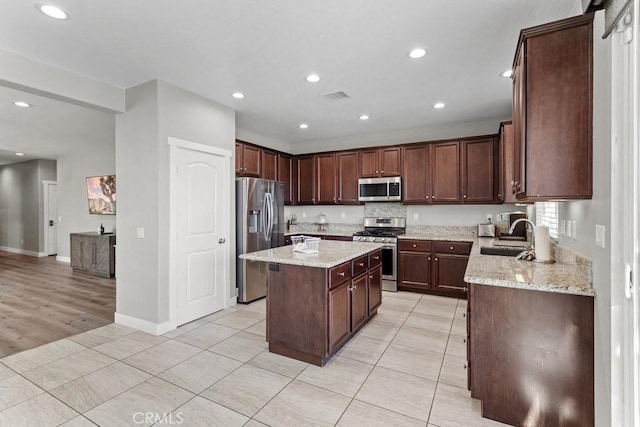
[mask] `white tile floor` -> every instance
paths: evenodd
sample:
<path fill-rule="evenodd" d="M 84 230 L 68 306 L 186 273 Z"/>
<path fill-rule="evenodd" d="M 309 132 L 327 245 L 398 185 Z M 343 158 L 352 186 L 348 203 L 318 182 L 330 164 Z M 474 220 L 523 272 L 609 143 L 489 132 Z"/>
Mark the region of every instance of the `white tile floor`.
<path fill-rule="evenodd" d="M 0 360 L 0 426 L 103 426 L 126 425 L 247 426 L 483 426 L 502 425 L 480 417 L 480 402 L 470 398 L 466 386 L 465 301 L 403 292 L 385 293 L 379 314 L 322 368 L 270 353 L 265 342 L 265 300 L 222 311 L 186 325 L 159 338 L 118 325 L 111 325 L 4 358 Z"/>

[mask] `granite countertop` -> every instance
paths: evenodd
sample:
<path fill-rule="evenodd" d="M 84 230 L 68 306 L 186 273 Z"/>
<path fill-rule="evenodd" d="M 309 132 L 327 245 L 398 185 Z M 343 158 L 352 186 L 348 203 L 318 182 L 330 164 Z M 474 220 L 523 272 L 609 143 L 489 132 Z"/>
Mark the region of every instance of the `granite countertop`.
<path fill-rule="evenodd" d="M 324 268 L 330 268 L 348 261 L 382 247 L 384 245 L 376 243 L 321 240 L 319 244 L 319 254 L 309 254 L 309 255 L 292 251 L 291 245 L 255 252 L 240 255 L 239 257 L 243 259 L 273 263 L 287 264 L 311 267 Z"/>
<path fill-rule="evenodd" d="M 480 246 L 491 246 L 493 238 L 478 238 L 472 235 L 449 234 L 438 232 L 430 233 L 412 233 L 399 236 L 400 239 L 464 241 L 473 243 L 464 279 L 468 283 L 561 293 L 594 297 L 595 293 L 587 269 L 583 266 L 567 263 L 557 262 L 553 264 L 543 264 L 530 261 L 517 260 L 513 257 L 480 254 Z"/>

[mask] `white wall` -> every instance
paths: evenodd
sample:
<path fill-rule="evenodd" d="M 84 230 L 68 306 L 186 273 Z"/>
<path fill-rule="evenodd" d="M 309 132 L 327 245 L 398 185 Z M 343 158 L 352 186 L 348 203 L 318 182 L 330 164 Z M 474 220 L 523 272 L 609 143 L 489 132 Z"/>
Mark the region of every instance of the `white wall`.
<path fill-rule="evenodd" d="M 575 220 L 577 224 L 577 239 L 560 236 L 559 245 L 569 248 L 593 260 L 593 277 L 596 294 L 595 301 L 595 405 L 596 425 L 611 425 L 611 285 L 610 280 L 611 258 L 609 232 L 611 225 L 611 125 L 610 121 L 611 101 L 611 39 L 601 40 L 604 29 L 604 16 L 602 11 L 595 14 L 594 29 L 594 62 L 593 95 L 594 99 L 593 124 L 593 200 L 565 202 L 559 203 L 559 220 Z M 606 248 L 600 248 L 595 246 L 595 224 L 606 226 Z"/>
<path fill-rule="evenodd" d="M 116 160 L 118 181 L 121 189 L 118 194 L 118 247 L 116 262 L 118 268 L 117 279 L 116 307 L 117 315 L 122 315 L 159 325 L 169 320 L 169 154 L 168 136 L 180 139 L 225 149 L 232 153 L 235 148 L 235 111 L 213 101 L 156 80 L 127 90 L 127 111 L 116 118 Z M 232 268 L 235 264 L 235 244 L 231 244 L 230 281 L 229 289 L 235 289 L 235 282 Z M 230 190 L 229 213 L 233 213 L 235 192 Z M 137 227 L 144 227 L 145 239 L 137 239 L 136 232 Z M 232 187 L 234 182 L 232 175 L 234 168 L 230 168 L 230 182 Z"/>

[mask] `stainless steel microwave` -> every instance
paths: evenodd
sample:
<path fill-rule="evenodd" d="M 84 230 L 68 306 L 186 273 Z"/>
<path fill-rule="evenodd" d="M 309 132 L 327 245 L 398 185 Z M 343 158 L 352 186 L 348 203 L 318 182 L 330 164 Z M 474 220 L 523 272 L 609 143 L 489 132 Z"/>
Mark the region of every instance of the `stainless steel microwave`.
<path fill-rule="evenodd" d="M 373 178 L 362 178 L 358 180 L 358 201 L 401 201 L 401 177 L 395 177 Z"/>

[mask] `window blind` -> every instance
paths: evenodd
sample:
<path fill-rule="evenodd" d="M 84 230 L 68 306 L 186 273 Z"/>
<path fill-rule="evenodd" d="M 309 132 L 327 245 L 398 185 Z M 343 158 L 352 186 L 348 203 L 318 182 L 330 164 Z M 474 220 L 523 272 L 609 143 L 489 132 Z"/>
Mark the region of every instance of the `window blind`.
<path fill-rule="evenodd" d="M 549 227 L 549 233 L 551 238 L 558 239 L 559 236 L 558 231 L 558 202 L 535 202 L 536 220 L 536 225 L 544 225 Z"/>

